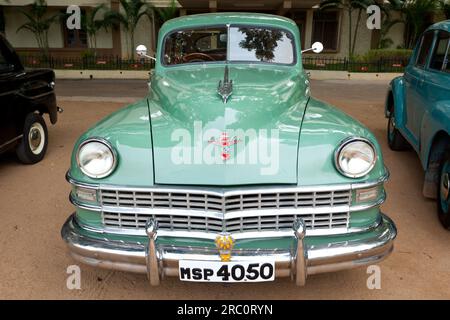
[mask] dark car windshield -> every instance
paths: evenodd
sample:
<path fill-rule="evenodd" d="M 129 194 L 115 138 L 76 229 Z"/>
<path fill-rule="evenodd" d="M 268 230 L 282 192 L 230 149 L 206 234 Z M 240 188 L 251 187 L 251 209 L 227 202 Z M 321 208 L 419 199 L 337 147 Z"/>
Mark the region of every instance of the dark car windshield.
<path fill-rule="evenodd" d="M 226 26 L 218 27 L 196 28 L 179 30 L 170 34 L 165 38 L 163 46 L 163 65 L 173 65 L 191 63 L 207 63 L 224 61 L 247 62 L 260 62 L 278 64 L 293 64 L 296 59 L 294 40 L 291 33 L 281 29 L 275 28 L 247 26 L 245 27 L 231 26 L 228 31 Z"/>

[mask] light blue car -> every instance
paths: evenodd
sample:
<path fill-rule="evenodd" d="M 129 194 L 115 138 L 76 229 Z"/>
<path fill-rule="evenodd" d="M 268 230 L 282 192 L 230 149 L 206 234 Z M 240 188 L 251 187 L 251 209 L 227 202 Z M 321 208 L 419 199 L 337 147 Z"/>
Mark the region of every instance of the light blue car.
<path fill-rule="evenodd" d="M 411 147 L 418 153 L 423 167 L 426 172 L 423 190 L 424 197 L 437 199 L 438 216 L 445 228 L 450 229 L 449 195 L 450 185 L 450 64 L 450 19 L 433 25 L 426 30 L 418 42 L 403 76 L 397 77 L 391 81 L 386 100 L 385 114 L 388 119 L 387 137 L 389 146 L 392 150 L 403 150 Z"/>

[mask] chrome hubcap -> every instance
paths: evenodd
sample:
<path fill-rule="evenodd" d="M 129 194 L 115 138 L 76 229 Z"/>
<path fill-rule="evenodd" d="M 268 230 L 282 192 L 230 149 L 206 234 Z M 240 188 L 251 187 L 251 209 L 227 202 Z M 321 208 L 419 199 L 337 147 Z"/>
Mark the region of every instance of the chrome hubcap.
<path fill-rule="evenodd" d="M 28 138 L 30 150 L 31 150 L 33 154 L 39 154 L 42 152 L 44 145 L 45 134 L 42 125 L 39 123 L 35 123 L 30 127 Z"/>
<path fill-rule="evenodd" d="M 444 200 L 448 200 L 449 192 L 450 179 L 448 173 L 444 173 L 441 180 L 441 186 L 440 190 L 442 199 Z"/>
<path fill-rule="evenodd" d="M 395 119 L 392 115 L 389 119 L 389 125 L 388 123 L 389 129 L 389 133 L 393 133 L 395 128 Z"/>

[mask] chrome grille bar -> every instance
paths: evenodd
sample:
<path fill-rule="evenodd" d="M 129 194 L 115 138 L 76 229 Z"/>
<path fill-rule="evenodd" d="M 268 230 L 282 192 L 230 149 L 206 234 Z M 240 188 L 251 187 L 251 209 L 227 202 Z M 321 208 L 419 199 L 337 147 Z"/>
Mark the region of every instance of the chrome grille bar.
<path fill-rule="evenodd" d="M 244 192 L 240 194 L 235 192 L 222 195 L 213 193 L 187 192 L 182 192 L 182 189 L 158 191 L 150 190 L 122 190 L 100 189 L 99 193 L 102 206 L 102 221 L 105 226 L 111 228 L 143 230 L 149 217 L 155 219 L 162 230 L 216 233 L 223 231 L 235 233 L 241 232 L 278 231 L 291 229 L 295 219 L 299 218 L 303 219 L 307 230 L 320 230 L 348 228 L 350 215 L 349 210 L 352 198 L 350 189 L 307 191 L 292 191 L 294 190 L 271 192 Z"/>
<path fill-rule="evenodd" d="M 158 221 L 159 229 L 175 231 L 190 231 L 217 232 L 226 231 L 230 233 L 252 231 L 273 231 L 288 230 L 292 228 L 293 221 L 297 218 L 302 218 L 308 230 L 343 228 L 348 228 L 348 213 L 326 214 L 316 215 L 315 219 L 310 215 L 290 215 L 282 216 L 278 215 L 249 217 L 242 217 L 226 220 L 203 217 L 164 215 L 140 214 L 136 220 L 136 214 L 106 212 L 102 213 L 104 225 L 108 227 L 116 227 L 124 229 L 143 229 L 148 219 L 153 218 Z"/>
<path fill-rule="evenodd" d="M 222 197 L 213 195 L 205 194 L 201 195 L 197 194 L 187 193 L 124 191 L 101 189 L 100 192 L 102 206 L 107 207 L 113 206 L 122 207 L 157 208 L 191 209 L 195 210 L 212 211 L 226 213 L 234 211 L 241 211 L 251 209 L 269 209 L 292 208 L 307 208 L 332 207 L 337 206 L 350 205 L 351 197 L 351 191 L 347 190 L 318 192 L 263 193 L 235 195 Z"/>

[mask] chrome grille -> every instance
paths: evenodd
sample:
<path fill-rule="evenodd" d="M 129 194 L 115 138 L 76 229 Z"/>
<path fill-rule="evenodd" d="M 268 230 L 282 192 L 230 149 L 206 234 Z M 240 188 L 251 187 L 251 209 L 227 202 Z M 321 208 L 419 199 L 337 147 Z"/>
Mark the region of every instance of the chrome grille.
<path fill-rule="evenodd" d="M 348 227 L 348 220 L 349 216 L 348 212 L 338 213 L 334 213 L 291 215 L 279 215 L 257 216 L 250 217 L 242 216 L 237 218 L 225 219 L 184 215 L 147 214 L 143 213 L 136 214 L 128 213 L 109 212 L 103 211 L 103 222 L 105 226 L 126 229 L 144 229 L 147 220 L 152 217 L 158 222 L 158 228 L 163 230 L 180 231 L 220 232 L 225 231 L 232 233 L 240 232 L 261 231 L 271 231 L 288 230 L 292 229 L 294 219 L 298 217 L 302 218 L 308 230 L 340 228 L 344 228 Z"/>
<path fill-rule="evenodd" d="M 302 218 L 305 223 L 307 230 L 344 228 L 348 228 L 349 218 L 349 207 L 351 203 L 351 190 L 306 191 L 254 192 L 240 192 L 217 194 L 198 191 L 182 192 L 178 191 L 161 191 L 119 190 L 101 189 L 99 193 L 103 210 L 102 215 L 103 222 L 106 227 L 125 229 L 134 229 L 143 230 L 147 220 L 151 217 L 158 221 L 159 229 L 178 231 L 194 231 L 216 233 L 223 231 L 235 233 L 239 232 L 288 230 L 292 228 L 293 221 L 297 218 Z"/>
<path fill-rule="evenodd" d="M 234 211 L 239 211 L 253 209 L 305 208 L 331 207 L 342 205 L 350 205 L 351 190 L 310 192 L 298 192 L 254 193 L 250 193 L 226 196 L 197 193 L 167 192 L 152 192 L 107 190 L 103 189 L 100 191 L 102 206 L 135 207 L 142 208 L 183 209 L 210 211 L 226 213 Z"/>

